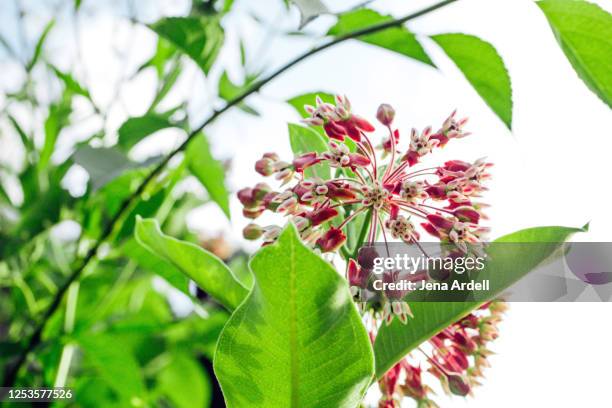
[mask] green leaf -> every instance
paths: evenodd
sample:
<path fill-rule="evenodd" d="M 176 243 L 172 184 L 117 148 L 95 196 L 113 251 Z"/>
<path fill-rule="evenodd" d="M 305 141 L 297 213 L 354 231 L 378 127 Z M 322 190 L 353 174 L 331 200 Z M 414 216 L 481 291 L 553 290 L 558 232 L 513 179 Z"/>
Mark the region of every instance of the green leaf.
<path fill-rule="evenodd" d="M 67 90 L 75 94 L 80 95 L 90 100 L 91 98 L 89 91 L 82 85 L 71 75 L 58 69 L 58 68 L 52 65 L 51 64 L 51 68 L 59 79 L 63 82 Z"/>
<path fill-rule="evenodd" d="M 476 281 L 489 279 L 491 287 L 491 299 L 550 258 L 573 233 L 585 231 L 587 227 L 584 228 L 554 227 L 540 227 L 521 230 L 499 238 L 494 242 L 537 243 L 543 243 L 540 245 L 492 246 L 488 252 L 490 259 L 485 269 L 476 276 Z M 396 320 L 389 326 L 383 325 L 377 335 L 374 347 L 376 359 L 376 374 L 379 378 L 398 361 L 411 351 L 451 324 L 459 320 L 481 304 L 480 302 L 414 302 L 410 304 L 414 317 L 405 325 Z M 406 300 L 410 302 L 410 294 Z"/>
<path fill-rule="evenodd" d="M 187 149 L 186 155 L 186 159 L 189 169 L 203 185 L 206 189 L 211 199 L 217 203 L 229 219 L 230 218 L 229 203 L 229 194 L 225 186 L 225 170 L 223 164 L 214 158 L 211 153 L 208 141 L 204 134 L 200 134 L 191 141 Z"/>
<path fill-rule="evenodd" d="M 40 56 L 46 39 L 49 33 L 53 27 L 55 23 L 55 19 L 53 19 L 47 23 L 40 36 L 35 47 L 33 55 L 30 61 L 26 66 L 26 69 L 29 73 L 36 64 Z"/>
<path fill-rule="evenodd" d="M 435 67 L 435 66 L 419 42 L 414 34 L 409 31 L 405 26 L 391 28 L 374 33 L 358 37 L 358 40 L 396 52 L 400 54 L 420 61 Z M 340 15 L 336 24 L 329 30 L 328 35 L 339 37 L 353 31 L 382 23 L 393 19 L 393 16 L 382 15 L 375 11 L 370 9 L 360 9 Z"/>
<path fill-rule="evenodd" d="M 293 124 L 288 124 L 290 143 L 293 153 L 297 156 L 305 153 L 312 152 L 322 153 L 328 150 L 327 146 L 323 137 L 317 132 L 309 128 Z M 324 180 L 330 179 L 330 168 L 327 162 L 322 162 L 308 168 L 304 172 L 305 178 L 319 177 Z"/>
<path fill-rule="evenodd" d="M 157 377 L 157 391 L 161 393 L 172 402 L 174 407 L 179 408 L 204 407 L 209 406 L 211 398 L 211 386 L 207 375 L 199 363 L 191 357 L 183 353 L 175 353 L 171 358 L 170 362 L 164 367 Z"/>
<path fill-rule="evenodd" d="M 83 350 L 87 361 L 96 368 L 101 378 L 113 388 L 129 406 L 138 405 L 133 403 L 139 400 L 141 406 L 145 400 L 145 396 L 146 390 L 140 367 L 129 347 L 123 346 L 117 343 L 117 339 L 110 335 L 98 333 L 94 335 L 84 336 L 78 339 L 79 344 Z"/>
<path fill-rule="evenodd" d="M 146 137 L 160 130 L 176 126 L 176 124 L 172 123 L 166 115 L 153 113 L 150 113 L 140 117 L 132 117 L 125 121 L 118 130 L 118 145 L 125 151 L 129 150 L 140 141 Z"/>
<path fill-rule="evenodd" d="M 134 240 L 130 240 L 124 245 L 123 253 L 138 264 L 143 269 L 155 273 L 164 279 L 173 286 L 185 294 L 191 297 L 189 290 L 189 279 L 174 265 L 155 253 L 148 250 L 143 246 Z"/>
<path fill-rule="evenodd" d="M 61 101 L 50 106 L 48 115 L 44 125 L 45 138 L 38 165 L 39 170 L 42 172 L 48 165 L 51 157 L 55 149 L 55 145 L 58 137 L 61 131 L 68 123 L 69 116 L 71 112 L 71 97 L 65 93 Z"/>
<path fill-rule="evenodd" d="M 304 109 L 304 105 L 315 105 L 316 97 L 319 96 L 324 102 L 329 103 L 335 103 L 335 98 L 333 94 L 321 91 L 319 92 L 312 92 L 296 96 L 292 98 L 287 101 L 300 115 L 303 118 L 310 116 Z"/>
<path fill-rule="evenodd" d="M 461 71 L 469 82 L 499 118 L 511 129 L 512 125 L 512 93 L 510 77 L 502 59 L 492 45 L 475 36 L 457 33 L 436 35 L 431 37 L 445 52 Z"/>
<path fill-rule="evenodd" d="M 220 336 L 214 361 L 215 372 L 222 388 L 228 407 L 354 407 L 359 403 L 371 380 L 373 369 L 372 352 L 367 333 L 351 298 L 347 283 L 330 265 L 302 244 L 294 226 L 290 225 L 283 231 L 275 244 L 262 248 L 253 258 L 250 265 L 255 277 L 254 287 L 247 298 L 232 315 Z"/>
<path fill-rule="evenodd" d="M 26 134 L 26 133 L 13 116 L 9 114 L 6 114 L 9 120 L 18 134 L 27 152 L 35 151 L 35 147 L 32 141 L 32 138 Z"/>
<path fill-rule="evenodd" d="M 174 85 L 180 76 L 181 75 L 183 66 L 182 65 L 180 59 L 175 59 L 171 65 L 167 73 L 161 77 L 157 92 L 147 112 L 152 112 L 157 106 L 168 94 L 172 89 Z"/>
<path fill-rule="evenodd" d="M 579 76 L 591 90 L 601 98 L 612 109 L 612 15 L 595 4 L 584 1 L 566 0 L 544 0 L 536 3 L 546 16 L 557 40 L 566 56 Z"/>
<path fill-rule="evenodd" d="M 242 94 L 248 87 L 251 84 L 256 80 L 256 77 L 251 78 L 247 78 L 244 84 L 240 85 L 233 83 L 230 79 L 226 71 L 224 71 L 220 79 L 219 84 L 219 96 L 223 99 L 227 101 L 231 101 Z M 241 101 L 237 106 L 241 109 L 247 113 L 252 114 L 258 116 L 259 114 L 256 110 L 245 103 Z"/>
<path fill-rule="evenodd" d="M 96 191 L 128 170 L 139 167 L 142 164 L 133 162 L 122 152 L 115 147 L 109 148 L 94 148 L 88 145 L 80 146 L 73 155 L 73 161 L 83 167 L 89 174 L 93 189 Z M 147 164 L 151 163 L 143 163 L 142 165 Z"/>
<path fill-rule="evenodd" d="M 320 15 L 329 13 L 329 9 L 319 0 L 291 0 L 297 7 L 300 12 L 300 29 Z"/>
<path fill-rule="evenodd" d="M 212 66 L 224 42 L 224 32 L 217 18 L 211 17 L 169 17 L 160 20 L 149 27 L 156 33 L 170 42 L 193 59 L 200 68 L 207 74 Z"/>
<path fill-rule="evenodd" d="M 162 233 L 156 220 L 137 218 L 135 236 L 138 242 L 145 248 L 173 265 L 194 281 L 205 291 L 230 310 L 234 310 L 246 296 L 248 291 L 236 278 L 228 267 L 217 257 L 194 244 L 176 239 Z"/>

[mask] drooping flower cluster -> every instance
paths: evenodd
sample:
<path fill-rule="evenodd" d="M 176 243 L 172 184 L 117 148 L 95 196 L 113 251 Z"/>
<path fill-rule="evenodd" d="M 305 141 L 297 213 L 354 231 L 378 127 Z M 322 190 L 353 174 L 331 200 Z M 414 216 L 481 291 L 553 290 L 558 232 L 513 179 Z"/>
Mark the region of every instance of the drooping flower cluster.
<path fill-rule="evenodd" d="M 498 334 L 497 327 L 507 306 L 503 301 L 497 300 L 483 305 L 477 310 L 442 331 L 428 341 L 431 348 L 431 354 L 421 348 L 418 348 L 425 356 L 428 367 L 427 371 L 437 378 L 445 392 L 450 395 L 465 396 L 472 393 L 472 389 L 480 384 L 480 380 L 484 378 L 483 371 L 489 364 L 487 357 L 492 354 L 488 347 L 489 343 L 496 338 Z M 379 380 L 379 384 L 382 394 L 379 404 L 379 408 L 394 408 L 399 407 L 402 398 L 407 397 L 414 399 L 418 408 L 434 408 L 439 406 L 431 399 L 432 390 L 423 380 L 421 366 L 411 362 L 412 356 L 408 356 L 398 363 Z"/>
<path fill-rule="evenodd" d="M 308 116 L 303 122 L 318 129 L 327 140 L 327 151 L 302 153 L 289 161 L 283 161 L 276 153 L 266 153 L 255 165 L 255 171 L 264 176 L 274 176 L 282 185 L 277 190 L 264 183 L 240 190 L 237 195 L 243 206 L 243 216 L 254 220 L 267 211 L 284 215 L 292 221 L 306 244 L 323 253 L 340 253 L 347 262 L 346 276 L 358 307 L 374 319 L 390 324 L 395 317 L 406 324 L 412 314 L 409 305 L 404 301 L 407 291 L 386 289 L 372 296 L 373 260 L 379 255 L 371 244 L 380 238 L 386 242 L 392 239 L 415 245 L 425 252 L 419 243 L 423 231 L 452 249 L 451 256 L 468 255 L 474 244 L 484 241 L 488 229 L 480 224 L 486 217 L 482 210 L 487 206 L 479 201 L 488 179 L 491 164 L 482 159 L 473 161 L 451 160 L 438 165 L 420 165 L 432 152 L 445 146 L 452 140 L 470 135 L 464 129 L 467 119 L 458 119 L 454 111 L 435 132 L 430 126 L 422 131 L 412 130 L 407 145 L 402 150 L 399 130 L 393 127 L 395 112 L 391 105 L 381 104 L 376 115 L 385 133 L 376 149 L 371 139 L 375 127 L 365 119 L 353 113 L 348 98 L 337 96 L 334 105 L 317 98 L 315 106 L 304 106 Z M 427 357 L 428 372 L 435 376 L 450 393 L 466 395 L 476 383 L 488 354 L 485 344 L 496 336 L 496 326 L 502 306 L 495 302 L 452 325 L 429 341 L 434 353 Z M 403 396 L 415 398 L 420 407 L 436 407 L 429 397 L 430 388 L 422 382 L 421 367 L 404 360 L 390 370 L 379 383 L 382 391 L 381 407 L 396 407 Z M 274 242 L 282 229 L 276 225 L 261 226 L 251 222 L 243 231 L 247 239 L 263 239 L 264 245 Z M 398 272 L 385 272 L 381 280 L 390 283 L 405 279 L 417 281 L 435 279 L 431 271 L 422 271 L 401 278 Z M 353 243 L 350 248 L 346 240 L 350 230 Z M 376 337 L 376 324 L 370 331 L 371 338 Z"/>

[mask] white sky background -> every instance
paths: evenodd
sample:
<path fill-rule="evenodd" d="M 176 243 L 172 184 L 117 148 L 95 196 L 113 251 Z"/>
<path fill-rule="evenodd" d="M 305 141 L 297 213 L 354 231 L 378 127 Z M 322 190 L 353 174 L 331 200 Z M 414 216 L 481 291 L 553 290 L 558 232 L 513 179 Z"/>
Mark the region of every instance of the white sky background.
<path fill-rule="evenodd" d="M 233 191 L 261 180 L 252 165 L 266 150 L 290 157 L 286 122 L 298 120 L 294 111 L 278 101 L 309 91 L 324 90 L 348 94 L 355 111 L 373 120 L 377 105 L 387 101 L 397 110 L 396 122 L 406 140 L 410 127 L 438 126 L 453 109 L 470 117 L 469 129 L 474 135 L 451 143 L 431 161 L 454 158 L 472 160 L 486 155 L 495 165 L 488 201 L 493 237 L 530 226 L 547 225 L 579 226 L 591 221 L 591 231 L 575 238 L 587 241 L 611 241 L 609 181 L 612 115 L 606 105 L 587 89 L 568 64 L 539 8 L 529 0 L 464 0 L 407 24 L 412 31 L 423 35 L 447 32 L 463 32 L 476 35 L 492 43 L 504 59 L 512 79 L 514 99 L 513 133 L 507 130 L 435 44 L 424 37 L 423 43 L 440 71 L 393 53 L 356 42 L 348 42 L 315 56 L 291 70 L 248 101 L 263 114 L 256 118 L 234 110 L 212 125 L 207 132 L 218 158 L 233 158 L 233 169 L 228 182 Z M 608 304 L 546 304 L 514 303 L 503 325 L 483 387 L 476 389 L 474 399 L 436 397 L 442 407 L 587 406 L 597 407 L 610 405 L 609 381 L 612 305 Z M 154 52 L 155 36 L 142 25 L 133 30 L 117 14 L 126 15 L 125 1 L 96 2 L 84 0 L 79 37 L 84 66 L 78 66 L 79 79 L 86 80 L 94 98 L 104 107 L 113 99 L 113 86 L 125 68 L 118 62 L 115 48 L 128 55 L 128 73 Z M 236 0 L 237 13 L 224 21 L 228 39 L 219 62 L 227 67 L 238 65 L 237 37 L 247 42 L 248 64 L 253 69 L 277 66 L 314 45 L 312 40 L 304 38 L 280 39 L 276 33 L 262 32 L 246 14 L 252 12 L 278 29 L 296 29 L 298 18 L 296 9 L 287 14 L 279 0 Z M 116 140 L 115 132 L 127 115 L 142 115 L 153 97 L 154 72 L 149 72 L 128 83 L 109 119 L 108 142 Z M 208 83 L 192 65 L 164 108 L 190 97 L 192 122 L 197 125 L 211 110 L 210 98 L 220 71 L 214 71 Z M 190 214 L 189 226 L 203 232 L 229 231 L 238 242 L 245 221 L 241 216 L 239 203 L 233 199 L 231 227 L 217 208 L 209 205 Z M 72 66 L 75 55 L 75 29 L 65 22 L 69 15 L 64 7 L 44 54 L 64 70 Z M 185 14 L 187 1 L 136 1 L 139 21 L 152 22 L 161 14 Z M 135 159 L 167 151 L 185 138 L 176 130 L 166 130 L 134 149 Z M 49 7 L 36 0 L 22 2 L 31 15 L 26 28 L 30 45 L 50 16 Z M 5 104 L 3 93 L 14 89 L 24 75 L 0 53 L 0 106 Z M 429 5 L 429 1 L 378 0 L 371 5 L 378 10 L 400 16 Z M 62 135 L 60 142 L 65 148 L 58 156 L 69 154 L 69 141 L 88 137 L 97 123 L 95 118 Z M 2 0 L 0 15 L 2 35 L 15 39 L 14 2 Z M 1 135 L 0 161 L 15 162 L 21 150 Z M 321 33 L 335 21 L 328 15 L 307 26 L 308 32 Z M 345 10 L 359 1 L 327 1 L 333 10 Z M 34 123 L 25 112 L 16 112 L 30 127 Z M 612 0 L 598 0 L 599 5 L 612 11 Z M 69 184 L 76 189 L 80 178 L 77 171 Z"/>

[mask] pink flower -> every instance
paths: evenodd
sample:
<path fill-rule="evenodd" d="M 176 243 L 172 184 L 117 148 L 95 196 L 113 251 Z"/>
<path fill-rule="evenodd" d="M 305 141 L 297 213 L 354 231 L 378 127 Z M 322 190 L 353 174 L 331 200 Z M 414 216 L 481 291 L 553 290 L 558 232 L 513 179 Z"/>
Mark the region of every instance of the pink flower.
<path fill-rule="evenodd" d="M 323 236 L 316 241 L 317 246 L 321 249 L 322 252 L 332 252 L 338 250 L 346 241 L 346 235 L 339 229 L 331 227 Z"/>
<path fill-rule="evenodd" d="M 295 158 L 292 163 L 295 171 L 302 173 L 305 169 L 316 164 L 321 161 L 316 152 L 310 152 Z"/>

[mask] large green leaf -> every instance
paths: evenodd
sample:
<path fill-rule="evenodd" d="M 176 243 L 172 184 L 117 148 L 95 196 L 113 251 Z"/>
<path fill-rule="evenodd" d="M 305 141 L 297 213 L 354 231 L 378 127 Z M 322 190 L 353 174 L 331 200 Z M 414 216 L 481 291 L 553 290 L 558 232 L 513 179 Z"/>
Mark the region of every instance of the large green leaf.
<path fill-rule="evenodd" d="M 223 44 L 224 38 L 224 33 L 218 19 L 214 17 L 169 17 L 160 20 L 149 27 L 156 32 L 156 33 L 170 42 L 194 60 L 206 75 L 212 66 Z"/>
<path fill-rule="evenodd" d="M 214 361 L 215 372 L 221 385 L 228 407 L 356 407 L 373 376 L 373 358 L 368 336 L 351 298 L 346 281 L 326 262 L 302 244 L 294 227 L 290 225 L 281 234 L 276 244 L 262 248 L 249 263 L 255 276 L 255 284 L 248 297 L 232 315 L 220 336 Z"/>
<path fill-rule="evenodd" d="M 157 390 L 173 403 L 174 408 L 181 408 L 202 407 L 209 406 L 211 397 L 211 386 L 207 375 L 200 364 L 190 356 L 185 353 L 176 352 L 172 355 L 169 362 L 157 376 Z"/>
<path fill-rule="evenodd" d="M 117 340 L 112 336 L 105 334 L 94 334 L 78 338 L 79 345 L 83 348 L 86 361 L 96 368 L 101 378 L 120 395 L 121 399 L 129 406 L 138 406 L 143 404 L 146 399 L 145 395 L 146 391 L 141 369 L 130 348 L 117 344 Z"/>
<path fill-rule="evenodd" d="M 295 155 L 299 155 L 310 152 L 314 152 L 321 153 L 327 151 L 327 146 L 323 137 L 317 132 L 309 128 L 308 128 L 294 124 L 288 124 L 290 143 L 292 150 Z M 330 168 L 327 162 L 322 162 L 306 169 L 304 172 L 305 178 L 318 177 L 326 181 L 330 176 Z"/>
<path fill-rule="evenodd" d="M 563 51 L 577 73 L 587 86 L 603 100 L 612 109 L 612 15 L 595 4 L 583 1 L 569 0 L 544 0 L 536 3 L 546 15 L 555 36 Z"/>
<path fill-rule="evenodd" d="M 228 218 L 230 218 L 229 203 L 229 194 L 225 185 L 225 170 L 223 164 L 212 156 L 207 138 L 203 133 L 195 137 L 190 143 L 187 149 L 186 155 L 186 159 L 189 169 L 203 185 L 206 189 L 211 199 L 218 204 Z"/>
<path fill-rule="evenodd" d="M 143 269 L 154 273 L 160 276 L 173 286 L 185 294 L 189 296 L 189 278 L 171 263 L 167 261 L 156 253 L 148 250 L 133 239 L 124 244 L 123 251 L 128 257 L 139 265 Z"/>
<path fill-rule="evenodd" d="M 533 245 L 501 246 L 493 245 L 488 252 L 490 260 L 484 270 L 477 275 L 475 281 L 490 280 L 490 296 L 494 297 L 550 258 L 573 233 L 583 231 L 587 228 L 551 227 L 538 227 L 518 231 L 499 238 L 494 242 L 533 243 Z M 415 302 L 410 304 L 414 317 L 404 324 L 396 320 L 389 326 L 383 325 L 377 335 L 374 347 L 376 359 L 376 374 L 379 378 L 390 368 L 412 350 L 442 330 L 466 315 L 481 304 L 480 302 Z M 412 292 L 418 298 L 418 292 Z M 410 295 L 405 299 L 410 302 Z"/>
<path fill-rule="evenodd" d="M 248 291 L 236 278 L 228 267 L 217 257 L 194 244 L 176 239 L 162 233 L 156 220 L 137 218 L 135 232 L 135 237 L 140 244 L 158 257 L 162 258 L 184 273 L 200 287 L 230 310 L 234 310 L 246 296 Z"/>
<path fill-rule="evenodd" d="M 118 145 L 124 150 L 128 150 L 144 138 L 160 130 L 172 127 L 176 125 L 170 121 L 167 115 L 152 113 L 150 113 L 143 116 L 130 118 L 124 122 L 118 130 Z"/>
<path fill-rule="evenodd" d="M 405 26 L 391 28 L 374 33 L 358 37 L 358 40 L 390 50 L 411 58 L 421 61 L 432 66 L 435 66 L 413 33 L 411 33 Z M 393 17 L 382 15 L 373 10 L 367 9 L 360 9 L 340 15 L 336 24 L 329 30 L 328 35 L 335 36 L 341 36 L 356 30 L 385 22 L 393 19 Z"/>
<path fill-rule="evenodd" d="M 445 52 L 453 61 L 462 72 L 473 87 L 500 119 L 511 129 L 512 123 L 512 93 L 510 77 L 502 59 L 491 44 L 475 36 L 457 33 L 434 35 L 432 38 Z"/>

